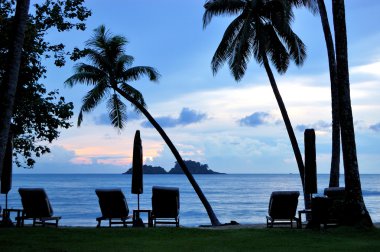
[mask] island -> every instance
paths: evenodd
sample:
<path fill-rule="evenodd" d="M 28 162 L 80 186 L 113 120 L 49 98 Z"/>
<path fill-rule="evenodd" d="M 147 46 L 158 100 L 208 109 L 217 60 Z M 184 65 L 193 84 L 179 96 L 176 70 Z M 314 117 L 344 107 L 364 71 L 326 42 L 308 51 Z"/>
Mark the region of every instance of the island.
<path fill-rule="evenodd" d="M 167 174 L 167 171 L 163 168 L 159 166 L 143 165 L 143 174 Z M 125 173 L 122 174 L 132 174 L 133 168 L 129 168 Z"/>
<path fill-rule="evenodd" d="M 202 164 L 199 162 L 194 161 L 190 160 L 186 160 L 184 161 L 191 174 L 225 174 L 223 173 L 216 172 L 210 169 L 209 168 L 207 164 Z M 181 168 L 178 163 L 179 162 L 176 162 L 174 167 L 169 170 L 169 172 L 168 172 L 163 168 L 159 166 L 143 165 L 143 173 L 146 174 L 183 174 L 183 172 Z M 122 174 L 132 174 L 132 172 L 133 168 L 129 168 L 125 173 Z"/>

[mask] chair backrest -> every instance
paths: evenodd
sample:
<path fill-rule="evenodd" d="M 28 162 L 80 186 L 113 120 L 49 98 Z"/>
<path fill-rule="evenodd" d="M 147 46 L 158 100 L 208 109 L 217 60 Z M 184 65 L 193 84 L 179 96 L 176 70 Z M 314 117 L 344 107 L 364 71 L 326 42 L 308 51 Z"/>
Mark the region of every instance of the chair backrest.
<path fill-rule="evenodd" d="M 272 218 L 279 219 L 289 219 L 295 217 L 298 203 L 298 198 L 300 194 L 298 191 L 274 191 L 271 195 L 269 203 L 268 213 Z"/>
<path fill-rule="evenodd" d="M 100 208 L 101 209 L 102 217 L 109 218 L 124 218 L 128 217 L 129 211 L 128 205 L 124 195 L 121 189 L 96 189 L 95 191 L 97 196 L 98 196 Z"/>
<path fill-rule="evenodd" d="M 324 191 L 324 195 L 334 200 L 344 200 L 345 198 L 346 193 L 345 191 L 345 187 L 331 187 L 329 188 L 325 188 Z"/>
<path fill-rule="evenodd" d="M 44 189 L 42 188 L 19 188 L 19 194 L 20 194 L 24 212 L 26 217 L 30 218 L 49 217 L 53 216 L 53 209 L 51 205 L 47 195 Z"/>
<path fill-rule="evenodd" d="M 179 213 L 180 205 L 179 192 L 179 188 L 171 187 L 165 187 L 153 186 L 152 189 L 152 216 L 159 218 L 174 218 L 178 217 Z"/>

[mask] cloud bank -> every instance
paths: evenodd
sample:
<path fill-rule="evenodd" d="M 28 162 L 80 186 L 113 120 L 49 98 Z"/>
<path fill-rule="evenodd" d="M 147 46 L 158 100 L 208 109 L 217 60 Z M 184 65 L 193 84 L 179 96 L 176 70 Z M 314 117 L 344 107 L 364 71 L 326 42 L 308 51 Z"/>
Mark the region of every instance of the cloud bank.
<path fill-rule="evenodd" d="M 273 118 L 269 113 L 265 112 L 256 112 L 239 120 L 238 121 L 238 122 L 240 126 L 257 127 L 261 125 L 267 125 L 272 123 L 273 122 Z"/>
<path fill-rule="evenodd" d="M 178 118 L 172 117 L 171 116 L 157 117 L 156 120 L 162 127 L 170 128 L 178 126 L 184 126 L 200 122 L 207 118 L 207 114 L 205 113 L 198 112 L 194 110 L 185 107 L 185 108 L 182 109 Z M 141 125 L 142 127 L 147 128 L 151 128 L 153 127 L 148 121 L 144 121 Z"/>

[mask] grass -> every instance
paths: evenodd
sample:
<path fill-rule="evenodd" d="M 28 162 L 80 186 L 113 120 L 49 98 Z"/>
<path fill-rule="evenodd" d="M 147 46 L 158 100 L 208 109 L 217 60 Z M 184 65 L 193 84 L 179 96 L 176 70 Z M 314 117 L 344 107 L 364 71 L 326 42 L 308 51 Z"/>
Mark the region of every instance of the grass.
<path fill-rule="evenodd" d="M 143 229 L 125 228 L 103 228 L 99 229 L 93 228 L 27 228 L 0 228 L 0 252 L 12 251 L 182 251 L 282 251 L 369 251 L 380 251 L 380 229 L 374 229 L 365 231 L 347 228 L 336 228 L 323 231 L 280 228 L 266 229 L 243 229 L 215 230 L 191 228 L 147 228 Z"/>

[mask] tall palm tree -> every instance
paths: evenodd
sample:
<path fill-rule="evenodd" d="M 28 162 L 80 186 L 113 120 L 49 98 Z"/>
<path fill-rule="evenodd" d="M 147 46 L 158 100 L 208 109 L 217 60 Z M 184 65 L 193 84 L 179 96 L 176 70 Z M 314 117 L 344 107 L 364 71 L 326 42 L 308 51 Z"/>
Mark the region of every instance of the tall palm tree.
<path fill-rule="evenodd" d="M 345 224 L 350 224 L 368 227 L 372 227 L 373 225 L 371 218 L 363 200 L 357 156 L 355 136 L 350 95 L 350 86 L 348 64 L 347 41 L 347 37 L 345 15 L 345 7 L 344 0 L 332 0 L 333 14 L 335 37 L 336 56 L 338 85 L 339 89 L 340 123 L 341 127 L 342 147 L 345 176 L 346 198 L 344 213 L 344 217 Z"/>
<path fill-rule="evenodd" d="M 328 57 L 330 77 L 331 89 L 332 120 L 332 151 L 330 172 L 330 176 L 329 187 L 339 187 L 340 165 L 340 132 L 339 113 L 338 88 L 336 68 L 336 62 L 334 45 L 329 23 L 326 9 L 325 5 L 324 0 L 288 0 L 291 4 L 297 7 L 304 6 L 311 10 L 312 13 L 315 14 L 319 13 L 324 34 Z"/>
<path fill-rule="evenodd" d="M 297 141 L 286 109 L 275 80 L 269 61 L 271 61 L 276 70 L 281 74 L 285 73 L 291 60 L 297 65 L 302 65 L 306 55 L 306 50 L 304 45 L 300 38 L 294 33 L 290 26 L 293 16 L 291 6 L 287 1 L 275 0 L 209 0 L 204 4 L 205 12 L 203 18 L 203 24 L 205 28 L 208 25 L 214 16 L 227 15 L 238 15 L 227 28 L 219 45 L 212 59 L 211 65 L 214 75 L 219 70 L 223 63 L 228 62 L 229 67 L 236 81 L 239 81 L 245 73 L 249 59 L 253 56 L 256 61 L 265 68 L 272 88 L 283 118 L 292 146 L 303 186 L 304 186 L 304 165 Z"/>
<path fill-rule="evenodd" d="M 19 0 L 16 5 L 14 38 L 8 54 L 9 56 L 7 73 L 5 73 L 5 77 L 0 85 L 0 96 L 1 100 L 0 105 L 0 178 L 2 173 L 5 154 L 8 140 L 11 121 L 16 93 L 22 54 L 23 43 L 24 45 L 25 29 L 28 18 L 28 13 L 30 4 L 30 0 Z"/>
<path fill-rule="evenodd" d="M 145 103 L 142 94 L 136 89 L 130 85 L 130 81 L 135 81 L 144 76 L 148 76 L 151 81 L 157 81 L 160 75 L 154 68 L 146 66 L 139 66 L 131 67 L 133 61 L 133 57 L 125 54 L 124 47 L 128 41 L 124 37 L 120 36 L 113 36 L 108 32 L 104 26 L 95 29 L 95 34 L 87 43 L 88 49 L 85 49 L 85 54 L 91 64 L 80 63 L 75 66 L 75 74 L 66 80 L 65 84 L 71 87 L 78 83 L 86 84 L 94 87 L 83 97 L 83 102 L 78 119 L 78 127 L 83 119 L 83 114 L 91 111 L 106 98 L 108 98 L 107 105 L 111 121 L 113 126 L 122 129 L 127 119 L 126 114 L 126 106 L 120 98 L 120 96 L 129 101 L 134 109 L 142 113 L 159 133 L 174 155 L 178 163 L 187 177 L 204 206 L 209 216 L 212 225 L 221 225 L 207 199 L 204 195 L 201 189 L 188 169 L 179 153 L 167 135 L 161 127 L 145 108 Z"/>

